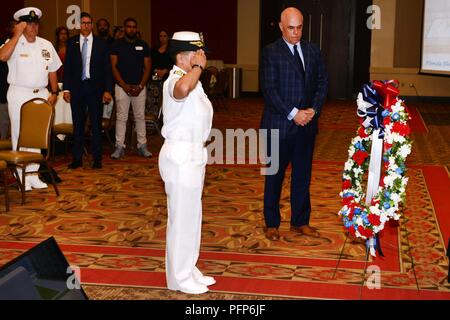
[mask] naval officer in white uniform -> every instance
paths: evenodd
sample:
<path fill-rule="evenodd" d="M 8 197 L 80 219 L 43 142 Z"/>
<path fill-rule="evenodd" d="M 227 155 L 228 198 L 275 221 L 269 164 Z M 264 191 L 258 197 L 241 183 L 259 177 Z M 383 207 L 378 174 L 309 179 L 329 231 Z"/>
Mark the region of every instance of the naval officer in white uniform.
<path fill-rule="evenodd" d="M 47 100 L 50 104 L 55 105 L 57 100 L 58 90 L 57 76 L 56 72 L 62 65 L 61 61 L 56 51 L 50 42 L 37 36 L 39 29 L 39 24 L 42 13 L 40 9 L 33 7 L 29 7 L 17 11 L 14 15 L 14 19 L 18 22 L 15 27 L 12 38 L 7 41 L 0 49 L 0 60 L 7 61 L 9 70 L 7 81 L 10 85 L 7 95 L 9 116 L 11 121 L 11 134 L 13 150 L 17 150 L 17 146 L 20 129 L 20 114 L 21 106 L 26 102 L 34 98 L 41 98 Z M 47 188 L 47 185 L 39 179 L 38 175 L 28 175 L 25 180 L 25 187 L 28 192 L 31 188 L 40 189 Z M 27 165 L 26 172 L 36 171 L 40 168 L 38 164 Z M 24 149 L 21 151 L 26 151 L 40 153 L 40 150 L 34 149 Z M 49 81 L 51 88 L 51 94 L 47 88 Z M 21 172 L 19 169 L 19 175 L 21 178 Z"/>
<path fill-rule="evenodd" d="M 208 286 L 215 284 L 214 278 L 203 275 L 196 266 L 199 257 L 201 238 L 202 214 L 202 196 L 207 158 L 205 144 L 210 134 L 212 124 L 213 112 L 212 105 L 205 93 L 199 80 L 207 61 L 205 54 L 204 42 L 198 33 L 190 32 L 176 32 L 169 43 L 169 52 L 176 63 L 163 87 L 163 114 L 164 124 L 162 131 L 165 141 L 159 156 L 159 168 L 161 176 L 165 184 L 168 212 L 166 247 L 166 273 L 167 285 L 169 289 L 192 294 L 201 294 L 208 291 Z"/>

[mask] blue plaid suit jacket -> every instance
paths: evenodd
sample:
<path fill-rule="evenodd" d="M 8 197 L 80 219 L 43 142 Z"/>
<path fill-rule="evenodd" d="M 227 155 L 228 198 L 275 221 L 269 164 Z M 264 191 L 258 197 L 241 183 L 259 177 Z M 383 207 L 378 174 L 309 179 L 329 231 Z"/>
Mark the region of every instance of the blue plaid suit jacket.
<path fill-rule="evenodd" d="M 300 43 L 304 58 L 305 70 L 305 78 L 301 75 L 294 57 L 284 40 L 280 39 L 264 48 L 262 53 L 261 74 L 260 78 L 262 91 L 264 96 L 265 102 L 264 110 L 261 125 L 262 129 L 280 129 L 280 138 L 285 138 L 296 134 L 298 128 L 293 121 L 288 120 L 288 116 L 292 112 L 293 108 L 301 109 L 314 108 L 316 112 L 315 119 L 308 125 L 317 133 L 318 118 L 327 95 L 328 87 L 328 78 L 324 62 L 319 48 L 315 45 L 304 40 Z"/>

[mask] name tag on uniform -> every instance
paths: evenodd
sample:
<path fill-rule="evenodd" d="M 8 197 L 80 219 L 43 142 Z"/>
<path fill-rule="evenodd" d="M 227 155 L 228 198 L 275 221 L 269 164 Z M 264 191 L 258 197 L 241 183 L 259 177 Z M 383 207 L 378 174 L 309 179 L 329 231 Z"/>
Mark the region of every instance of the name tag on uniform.
<path fill-rule="evenodd" d="M 27 58 L 30 56 L 27 54 L 20 54 L 20 57 L 23 58 Z"/>
<path fill-rule="evenodd" d="M 141 46 L 137 46 L 134 48 L 138 51 L 142 51 L 145 49 Z"/>

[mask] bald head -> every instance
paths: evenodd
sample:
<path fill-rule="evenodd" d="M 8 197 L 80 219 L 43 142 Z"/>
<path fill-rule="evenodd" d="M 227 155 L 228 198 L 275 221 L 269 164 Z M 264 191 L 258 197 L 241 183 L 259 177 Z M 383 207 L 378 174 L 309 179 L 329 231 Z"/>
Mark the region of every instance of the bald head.
<path fill-rule="evenodd" d="M 303 25 L 303 16 L 299 9 L 293 7 L 289 7 L 284 10 L 281 15 L 281 21 L 279 24 L 280 29 L 285 40 L 293 45 L 298 43 L 302 39 Z"/>

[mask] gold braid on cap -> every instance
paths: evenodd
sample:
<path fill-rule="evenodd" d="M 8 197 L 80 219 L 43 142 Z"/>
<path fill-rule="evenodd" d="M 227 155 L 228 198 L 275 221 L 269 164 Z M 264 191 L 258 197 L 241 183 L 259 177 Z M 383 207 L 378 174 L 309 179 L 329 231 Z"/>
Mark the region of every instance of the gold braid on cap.
<path fill-rule="evenodd" d="M 196 46 L 200 48 L 204 47 L 204 45 L 203 41 L 193 41 L 189 42 L 189 43 Z"/>

